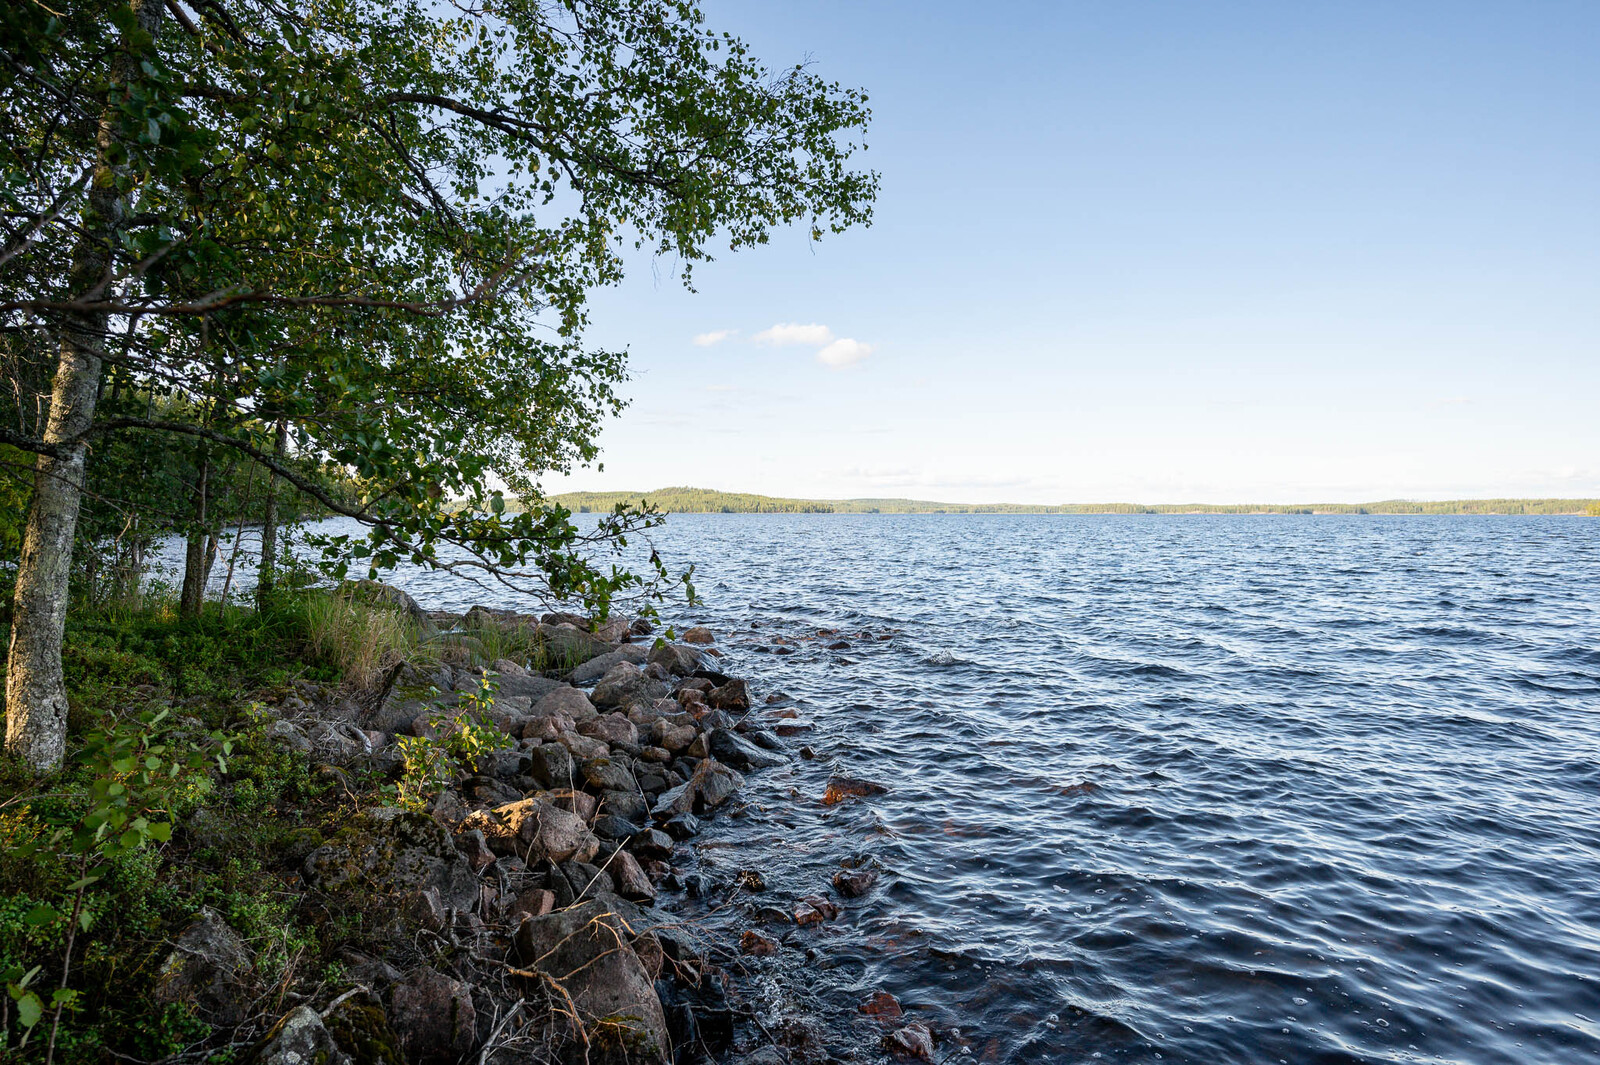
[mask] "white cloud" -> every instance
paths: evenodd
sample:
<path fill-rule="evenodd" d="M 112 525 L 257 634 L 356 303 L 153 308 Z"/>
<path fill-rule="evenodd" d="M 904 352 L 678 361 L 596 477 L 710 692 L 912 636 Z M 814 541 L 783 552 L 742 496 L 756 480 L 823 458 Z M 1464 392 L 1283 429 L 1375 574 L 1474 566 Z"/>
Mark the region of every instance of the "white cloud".
<path fill-rule="evenodd" d="M 826 365 L 837 368 L 848 366 L 863 360 L 874 350 L 872 345 L 850 338 L 841 338 L 828 344 L 818 352 L 818 359 Z"/>
<path fill-rule="evenodd" d="M 818 346 L 827 345 L 834 340 L 834 335 L 827 326 L 819 324 L 780 323 L 756 334 L 754 339 L 758 342 L 780 346 L 791 345 L 807 345 Z"/>
<path fill-rule="evenodd" d="M 728 329 L 722 329 L 698 334 L 693 338 L 693 342 L 696 346 L 707 347 L 717 344 L 735 334 L 738 330 Z"/>

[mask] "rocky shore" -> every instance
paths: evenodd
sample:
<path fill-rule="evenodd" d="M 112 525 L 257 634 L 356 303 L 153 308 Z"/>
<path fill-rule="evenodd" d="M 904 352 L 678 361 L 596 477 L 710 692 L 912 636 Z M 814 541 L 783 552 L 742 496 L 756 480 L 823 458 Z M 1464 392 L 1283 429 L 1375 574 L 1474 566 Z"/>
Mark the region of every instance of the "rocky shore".
<path fill-rule="evenodd" d="M 694 627 L 667 643 L 644 621 L 595 624 L 570 614 L 531 616 L 476 607 L 463 616 L 425 612 L 398 589 L 367 591 L 410 614 L 440 652 L 437 663 L 394 666 L 379 689 L 360 699 L 304 683 L 266 712 L 274 740 L 311 758 L 324 778 L 403 777 L 413 740 L 447 740 L 456 708 L 470 701 L 501 736 L 494 748 L 436 790 L 424 807 L 371 806 L 326 838 L 309 832 L 295 860 L 299 911 L 349 936 L 325 995 L 297 1006 L 249 1043 L 249 1059 L 262 1065 L 353 1065 L 517 1061 L 644 1065 L 712 1061 L 765 1065 L 880 1057 L 932 1060 L 933 1038 L 921 1024 L 904 1024 L 894 998 L 882 994 L 861 1008 L 874 1033 L 865 1053 L 827 1043 L 804 1017 L 771 1030 L 744 1001 L 749 964 L 775 960 L 780 940 L 839 917 L 841 905 L 873 888 L 875 870 L 846 868 L 814 895 L 768 900 L 759 871 L 744 871 L 736 884 L 711 883 L 685 860 L 705 821 L 735 803 L 747 774 L 813 755 L 787 742 L 804 731 L 780 692 L 754 702 L 747 680 L 722 673 L 714 633 Z M 248 948 L 214 913 L 204 913 L 181 936 L 162 966 L 160 995 L 217 1025 L 238 1024 L 257 995 Z M 717 894 L 750 915 L 741 933 L 712 932 L 674 904 Z M 824 804 L 872 794 L 878 786 L 841 777 L 830 783 Z M 537 655 L 484 661 L 485 650 L 510 636 Z"/>

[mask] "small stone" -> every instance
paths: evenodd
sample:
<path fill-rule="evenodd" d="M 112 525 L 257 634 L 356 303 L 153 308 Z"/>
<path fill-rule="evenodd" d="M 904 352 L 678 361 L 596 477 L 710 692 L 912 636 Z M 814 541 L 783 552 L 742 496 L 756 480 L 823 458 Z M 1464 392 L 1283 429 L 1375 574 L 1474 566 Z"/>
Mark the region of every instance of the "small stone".
<path fill-rule="evenodd" d="M 867 797 L 886 793 L 888 789 L 881 785 L 868 781 L 836 774 L 829 781 L 822 801 L 824 805 L 835 805 L 842 802 L 849 797 Z"/>
<path fill-rule="evenodd" d="M 801 927 L 819 924 L 839 917 L 840 910 L 838 906 L 821 896 L 807 896 L 798 901 L 794 914 L 794 922 Z"/>
<path fill-rule="evenodd" d="M 714 637 L 710 629 L 704 626 L 693 626 L 683 633 L 682 639 L 685 643 L 707 645 L 714 643 Z"/>
<path fill-rule="evenodd" d="M 753 930 L 748 930 L 740 937 L 740 948 L 742 953 L 757 956 L 769 956 L 776 953 L 779 948 L 778 942 Z"/>
<path fill-rule="evenodd" d="M 932 1062 L 934 1058 L 934 1046 L 931 1031 L 922 1023 L 913 1023 L 887 1036 L 885 1040 L 885 1047 L 898 1057 Z"/>
<path fill-rule="evenodd" d="M 623 714 L 605 714 L 584 722 L 578 723 L 576 731 L 581 735 L 600 740 L 609 744 L 618 744 L 637 745 L 639 740 L 638 728 Z"/>
<path fill-rule="evenodd" d="M 832 879 L 833 886 L 842 895 L 849 898 L 858 898 L 869 892 L 879 878 L 878 872 L 870 869 L 845 869 L 836 873 Z"/>
<path fill-rule="evenodd" d="M 865 1015 L 888 1019 L 893 1019 L 901 1017 L 903 1013 L 900 1003 L 893 994 L 883 991 L 879 991 L 859 1007 L 859 1012 Z"/>
<path fill-rule="evenodd" d="M 542 697 L 532 706 L 531 715 L 535 717 L 565 716 L 576 722 L 591 719 L 597 715 L 597 711 L 590 699 L 583 691 L 571 686 L 563 686 L 555 689 Z"/>

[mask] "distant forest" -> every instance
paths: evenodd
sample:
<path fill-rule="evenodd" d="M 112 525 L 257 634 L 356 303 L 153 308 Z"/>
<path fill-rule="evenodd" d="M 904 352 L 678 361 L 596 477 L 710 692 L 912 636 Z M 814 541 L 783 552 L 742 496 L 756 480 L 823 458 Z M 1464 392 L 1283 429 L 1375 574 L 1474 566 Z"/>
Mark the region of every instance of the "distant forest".
<path fill-rule="evenodd" d="M 610 512 L 619 504 L 646 502 L 667 513 L 1004 514 L 1141 514 L 1348 515 L 1371 514 L 1417 515 L 1600 515 L 1600 499 L 1488 499 L 1421 502 L 1394 500 L 1355 504 L 1333 503 L 1297 504 L 1173 504 L 1145 505 L 1124 503 L 1043 505 L 1007 504 L 955 504 L 905 499 L 806 500 L 670 486 L 653 492 L 569 493 L 553 496 L 553 501 L 577 513 Z"/>

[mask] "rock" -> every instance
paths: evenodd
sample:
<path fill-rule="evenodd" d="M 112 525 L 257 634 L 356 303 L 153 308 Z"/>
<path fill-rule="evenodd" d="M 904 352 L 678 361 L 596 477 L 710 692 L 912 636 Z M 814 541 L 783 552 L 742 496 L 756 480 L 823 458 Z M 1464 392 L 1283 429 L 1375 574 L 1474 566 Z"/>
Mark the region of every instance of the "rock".
<path fill-rule="evenodd" d="M 448 915 L 436 890 L 431 888 L 411 893 L 400 904 L 397 909 L 408 924 L 437 932 L 442 930 L 447 923 Z"/>
<path fill-rule="evenodd" d="M 557 788 L 545 792 L 538 796 L 557 808 L 571 812 L 587 823 L 593 820 L 598 810 L 599 800 L 594 796 L 586 792 L 565 788 Z"/>
<path fill-rule="evenodd" d="M 621 663 L 628 663 L 642 667 L 648 660 L 649 648 L 642 644 L 627 644 L 589 660 L 571 671 L 569 678 L 573 684 L 586 685 L 599 680 L 613 667 Z"/>
<path fill-rule="evenodd" d="M 627 619 L 617 618 L 611 618 L 594 626 L 594 635 L 610 644 L 619 643 L 631 635 L 631 624 Z"/>
<path fill-rule="evenodd" d="M 655 888 L 634 857 L 625 850 L 617 852 L 610 861 L 609 868 L 618 894 L 626 899 L 653 903 L 655 896 Z"/>
<path fill-rule="evenodd" d="M 473 1048 L 476 1037 L 476 1014 L 469 986 L 429 967 L 421 967 L 393 988 L 388 1013 L 407 1065 L 451 1065 Z"/>
<path fill-rule="evenodd" d="M 475 775 L 459 780 L 458 786 L 462 794 L 467 798 L 480 803 L 496 805 L 517 801 L 523 794 L 519 789 L 504 781 L 491 777 L 479 775 Z"/>
<path fill-rule="evenodd" d="M 712 689 L 707 695 L 707 703 L 714 708 L 734 712 L 740 712 L 748 710 L 751 704 L 745 682 L 740 679 L 730 679 L 727 683 Z"/>
<path fill-rule="evenodd" d="M 580 722 L 577 726 L 578 734 L 603 741 L 608 744 L 624 744 L 630 746 L 637 746 L 639 737 L 637 727 L 622 714 L 611 713 L 601 715 L 588 721 Z"/>
<path fill-rule="evenodd" d="M 570 750 L 558 743 L 544 743 L 530 751 L 530 773 L 542 785 L 548 788 L 572 787 L 576 779 L 575 763 Z"/>
<path fill-rule="evenodd" d="M 363 902 L 372 894 L 402 895 L 412 891 L 435 887 L 445 907 L 468 910 L 478 898 L 477 879 L 466 857 L 457 850 L 447 830 L 427 816 L 382 808 L 370 811 L 306 858 L 302 871 L 309 886 L 329 894 L 361 894 Z"/>
<path fill-rule="evenodd" d="M 569 909 L 523 921 L 513 938 L 519 963 L 547 974 L 565 990 L 584 1025 L 590 1065 L 668 1065 L 670 1042 L 663 1010 L 650 976 L 632 947 L 617 906 L 608 894 Z"/>
<path fill-rule="evenodd" d="M 603 740 L 582 735 L 576 732 L 565 732 L 558 736 L 556 741 L 567 748 L 577 759 L 607 757 L 611 753 L 608 744 Z"/>
<path fill-rule="evenodd" d="M 903 1012 L 899 1001 L 890 993 L 883 991 L 879 991 L 859 1007 L 859 1012 L 865 1015 L 888 1019 L 895 1019 L 901 1017 Z"/>
<path fill-rule="evenodd" d="M 694 788 L 690 784 L 686 783 L 669 789 L 660 795 L 651 809 L 651 816 L 660 821 L 668 821 L 678 816 L 692 813 L 696 795 Z"/>
<path fill-rule="evenodd" d="M 669 858 L 673 849 L 673 840 L 669 835 L 659 829 L 651 828 L 635 834 L 628 842 L 628 846 L 631 851 L 642 858 Z"/>
<path fill-rule="evenodd" d="M 818 924 L 837 918 L 840 912 L 839 906 L 820 896 L 807 896 L 798 901 L 794 914 L 794 920 L 797 925 L 803 927 Z"/>
<path fill-rule="evenodd" d="M 570 718 L 560 715 L 553 715 L 544 717 L 528 717 L 523 722 L 520 735 L 523 740 L 536 743 L 553 742 L 557 741 L 563 732 L 573 732 L 576 723 Z"/>
<path fill-rule="evenodd" d="M 447 788 L 437 796 L 430 807 L 430 817 L 448 829 L 451 829 L 470 814 L 471 810 L 459 794 Z"/>
<path fill-rule="evenodd" d="M 582 776 L 588 785 L 599 790 L 618 790 L 631 792 L 637 789 L 633 773 L 623 761 L 610 758 L 587 759 L 581 766 Z"/>
<path fill-rule="evenodd" d="M 400 612 L 418 631 L 423 638 L 434 636 L 438 631 L 437 626 L 430 617 L 411 596 L 400 588 L 373 580 L 364 579 L 344 582 L 338 593 L 347 598 L 374 605 L 387 606 Z"/>
<path fill-rule="evenodd" d="M 249 1055 L 250 1065 L 349 1065 L 350 1059 L 339 1047 L 316 1010 L 303 1005 L 292 1010 L 278 1021 Z"/>
<path fill-rule="evenodd" d="M 683 642 L 691 644 L 708 645 L 714 643 L 714 637 L 710 629 L 704 626 L 694 626 L 685 631 L 682 637 Z"/>
<path fill-rule="evenodd" d="M 922 1023 L 913 1023 L 894 1032 L 885 1038 L 884 1044 L 896 1057 L 932 1062 L 934 1058 L 934 1046 L 931 1031 Z"/>
<path fill-rule="evenodd" d="M 238 1025 L 248 1016 L 254 972 L 251 954 L 242 939 L 211 908 L 207 907 L 181 933 L 158 971 L 154 996 L 158 1003 L 188 1006 L 203 1022 L 219 1026 Z"/>
<path fill-rule="evenodd" d="M 524 677 L 530 675 L 526 667 L 510 659 L 500 658 L 493 661 L 489 668 L 501 678 L 510 677 Z"/>
<path fill-rule="evenodd" d="M 745 770 L 771 767 L 785 764 L 787 760 L 784 756 L 763 750 L 736 733 L 720 728 L 708 734 L 707 746 L 711 755 L 739 769 Z"/>
<path fill-rule="evenodd" d="M 562 682 L 534 674 L 502 676 L 495 679 L 496 687 L 495 699 L 526 698 L 535 706 L 546 696 L 564 686 Z"/>
<path fill-rule="evenodd" d="M 517 924 L 522 917 L 539 917 L 551 912 L 554 908 L 556 901 L 555 894 L 547 889 L 534 889 L 519 895 L 509 909 L 509 916 L 513 925 Z"/>
<path fill-rule="evenodd" d="M 667 835 L 676 840 L 686 840 L 698 834 L 700 829 L 699 821 L 692 813 L 682 812 L 670 817 L 662 823 L 661 828 Z"/>
<path fill-rule="evenodd" d="M 693 647 L 682 644 L 663 644 L 650 651 L 648 662 L 660 666 L 670 675 L 685 677 L 693 674 L 701 665 L 701 653 Z"/>
<path fill-rule="evenodd" d="M 703 759 L 709 755 L 708 736 L 704 733 L 699 733 L 689 747 L 685 749 L 684 755 L 692 759 Z"/>
<path fill-rule="evenodd" d="M 265 729 L 267 736 L 276 742 L 293 750 L 303 753 L 309 752 L 311 748 L 311 741 L 301 729 L 290 722 L 279 719 L 271 722 Z"/>
<path fill-rule="evenodd" d="M 567 625 L 586 632 L 590 629 L 590 622 L 588 618 L 568 612 L 555 611 L 542 615 L 539 620 L 542 625 L 555 626 Z"/>
<path fill-rule="evenodd" d="M 779 945 L 776 941 L 754 930 L 748 930 L 740 937 L 740 949 L 742 953 L 757 956 L 767 956 L 777 953 Z"/>
<path fill-rule="evenodd" d="M 636 702 L 650 703 L 666 694 L 666 687 L 661 682 L 647 676 L 635 665 L 629 662 L 620 662 L 607 671 L 595 688 L 590 697 L 593 704 L 599 708 L 624 708 Z"/>
<path fill-rule="evenodd" d="M 627 841 L 640 832 L 639 826 L 624 818 L 610 815 L 601 815 L 592 823 L 591 830 L 601 840 Z"/>
<path fill-rule="evenodd" d="M 709 756 L 698 765 L 692 778 L 684 787 L 693 791 L 697 807 L 703 810 L 712 809 L 720 805 L 745 783 L 741 774 Z"/>
<path fill-rule="evenodd" d="M 650 805 L 638 790 L 607 789 L 601 793 L 598 809 L 608 814 L 642 826 L 649 815 Z"/>
<path fill-rule="evenodd" d="M 473 829 L 462 833 L 456 839 L 457 849 L 466 857 L 474 872 L 480 872 L 495 861 L 495 855 L 489 847 L 483 831 L 479 829 Z"/>
<path fill-rule="evenodd" d="M 736 1065 L 788 1065 L 789 1061 L 776 1047 L 766 1046 L 755 1050 L 737 1059 Z"/>
<path fill-rule="evenodd" d="M 488 753 L 479 759 L 478 768 L 480 773 L 506 783 L 512 783 L 532 770 L 528 753 L 515 750 L 501 750 Z"/>
<path fill-rule="evenodd" d="M 660 739 L 660 746 L 673 754 L 680 753 L 688 748 L 695 740 L 700 733 L 692 725 L 670 726 L 662 735 Z"/>
<path fill-rule="evenodd" d="M 592 634 L 573 626 L 540 624 L 534 634 L 553 669 L 570 671 L 582 664 L 611 651 L 612 647 L 605 641 Z"/>
<path fill-rule="evenodd" d="M 836 873 L 832 879 L 833 886 L 842 895 L 849 898 L 857 898 L 863 896 L 872 888 L 879 878 L 877 871 L 866 869 L 845 869 Z"/>
<path fill-rule="evenodd" d="M 493 811 L 522 845 L 518 851 L 525 856 L 531 851 L 535 859 L 542 857 L 558 862 L 575 858 L 580 861 L 588 861 L 598 852 L 599 842 L 578 814 L 563 809 L 535 797 L 501 807 Z"/>
<path fill-rule="evenodd" d="M 868 797 L 886 793 L 888 789 L 881 785 L 868 781 L 836 774 L 830 778 L 822 801 L 824 805 L 834 805 L 844 801 L 847 797 Z"/>
<path fill-rule="evenodd" d="M 576 722 L 592 719 L 596 716 L 597 712 L 588 695 L 576 688 L 567 685 L 563 685 L 552 690 L 534 703 L 530 710 L 530 715 L 535 717 L 564 716 Z"/>
<path fill-rule="evenodd" d="M 768 729 L 755 729 L 741 730 L 740 734 L 747 740 L 756 746 L 768 751 L 786 754 L 788 748 L 782 742 L 778 735 Z"/>

